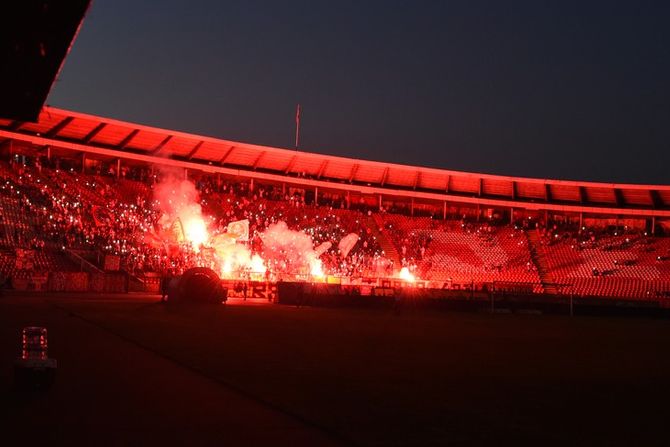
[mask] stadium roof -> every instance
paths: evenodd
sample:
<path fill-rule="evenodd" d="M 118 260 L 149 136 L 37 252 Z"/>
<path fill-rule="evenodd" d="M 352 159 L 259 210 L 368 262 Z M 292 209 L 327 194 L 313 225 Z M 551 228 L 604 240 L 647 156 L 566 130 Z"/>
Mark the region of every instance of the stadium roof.
<path fill-rule="evenodd" d="M 78 32 L 91 0 L 21 0 L 19 1 L 8 1 L 3 4 L 2 17 L 2 27 L 0 27 L 0 54 L 3 60 L 0 72 L 0 117 L 33 121 L 37 119 L 50 90 Z"/>
<path fill-rule="evenodd" d="M 555 211 L 654 217 L 670 217 L 670 186 L 603 183 L 525 178 L 464 172 L 348 158 L 237 142 L 142 125 L 49 107 L 44 107 L 36 123 L 0 119 L 0 141 L 19 141 L 35 146 L 88 153 L 92 157 L 107 159 L 118 158 L 183 167 L 337 190 L 460 203 Z"/>

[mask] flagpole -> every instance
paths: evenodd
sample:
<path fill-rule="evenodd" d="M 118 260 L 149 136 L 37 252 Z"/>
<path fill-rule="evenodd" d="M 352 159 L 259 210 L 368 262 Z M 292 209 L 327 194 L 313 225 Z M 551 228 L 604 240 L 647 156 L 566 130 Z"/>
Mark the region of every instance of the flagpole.
<path fill-rule="evenodd" d="M 296 113 L 296 123 L 295 144 L 295 149 L 298 150 L 299 142 L 300 121 L 300 117 L 301 109 L 300 104 L 297 104 Z"/>

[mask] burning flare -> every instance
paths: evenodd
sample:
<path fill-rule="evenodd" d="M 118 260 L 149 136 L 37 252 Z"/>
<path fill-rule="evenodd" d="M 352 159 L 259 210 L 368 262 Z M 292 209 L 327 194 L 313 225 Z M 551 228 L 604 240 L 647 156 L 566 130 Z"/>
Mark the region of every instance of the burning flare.
<path fill-rule="evenodd" d="M 399 278 L 409 282 L 413 282 L 416 280 L 415 276 L 411 273 L 407 267 L 402 267 L 399 273 Z"/>
<path fill-rule="evenodd" d="M 161 213 L 160 224 L 163 228 L 163 242 L 182 243 L 189 242 L 203 264 L 215 266 L 220 272 L 222 277 L 237 277 L 241 274 L 264 275 L 269 269 L 273 272 L 300 275 L 310 275 L 316 278 L 324 278 L 325 274 L 320 256 L 333 246 L 331 242 L 323 242 L 315 251 L 313 239 L 305 232 L 289 229 L 286 222 L 282 221 L 269 225 L 267 229 L 258 235 L 262 243 L 262 251 L 254 254 L 246 243 L 250 239 L 249 228 L 249 220 L 245 219 L 228 223 L 225 233 L 211 234 L 199 203 L 199 194 L 194 184 L 179 177 L 179 173 L 166 173 L 164 180 L 157 184 L 154 193 L 156 207 Z M 358 240 L 357 234 L 351 234 L 345 237 L 343 257 L 347 254 Z"/>
<path fill-rule="evenodd" d="M 200 246 L 209 240 L 209 234 L 199 201 L 199 194 L 193 183 L 187 180 L 177 179 L 174 173 L 167 173 L 164 180 L 157 184 L 154 193 L 157 205 L 162 214 L 159 223 L 166 229 L 171 228 L 178 242 L 190 242 L 196 252 L 199 251 Z"/>

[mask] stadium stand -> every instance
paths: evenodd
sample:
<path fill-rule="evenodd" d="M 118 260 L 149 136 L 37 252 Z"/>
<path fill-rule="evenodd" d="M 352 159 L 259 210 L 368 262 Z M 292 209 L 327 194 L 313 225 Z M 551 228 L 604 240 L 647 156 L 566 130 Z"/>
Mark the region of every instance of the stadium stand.
<path fill-rule="evenodd" d="M 406 266 L 422 281 L 468 284 L 478 289 L 498 282 L 531 284 L 534 292 L 539 293 L 549 290 L 573 295 L 644 299 L 665 297 L 670 289 L 670 239 L 645 236 L 632 231 L 616 235 L 551 231 L 521 228 L 510 224 L 469 222 L 463 219 L 440 219 L 344 208 L 344 202 L 330 201 L 321 206 L 306 202 L 304 191 L 298 189 L 283 195 L 276 186 L 262 185 L 253 193 L 245 182 L 227 181 L 218 186 L 211 179 L 203 178 L 196 182 L 202 198 L 201 204 L 206 215 L 211 215 L 215 224 L 221 227 L 234 220 L 249 219 L 252 234 L 259 234 L 271 224 L 283 219 L 290 228 L 303 231 L 310 235 L 315 246 L 327 241 L 336 241 L 350 233 L 356 233 L 361 238 L 346 262 L 338 258 L 333 249 L 323 257 L 325 269 L 334 276 L 359 277 L 382 277 L 395 275 L 401 266 Z M 160 216 L 151 207 L 153 186 L 147 174 L 144 181 L 116 177 L 114 173 L 85 174 L 46 166 L 41 162 L 0 162 L 1 249 L 0 270 L 5 277 L 25 278 L 34 273 L 77 271 L 78 266 L 63 254 L 63 250 L 84 250 L 77 254 L 101 269 L 105 254 L 120 256 L 120 269 L 139 278 L 148 273 L 159 273 L 166 268 L 168 259 L 178 268 L 184 268 L 198 259 L 192 256 L 177 261 L 165 251 L 150 247 L 143 240 L 144 228 L 153 227 Z M 539 274 L 543 269 L 555 287 Z M 260 241 L 252 238 L 251 246 L 257 247 Z M 544 269 L 539 265 L 538 258 L 543 259 Z"/>
<path fill-rule="evenodd" d="M 224 233 L 229 222 L 248 219 L 252 252 L 262 252 L 261 233 L 279 220 L 309 236 L 313 245 L 332 244 L 321 257 L 325 271 L 339 282 L 396 278 L 404 266 L 426 287 L 450 288 L 452 284 L 477 289 L 495 288 L 500 284 L 520 284 L 535 293 L 638 299 L 666 299 L 670 293 L 670 238 L 662 236 L 668 229 L 670 186 L 611 185 L 516 178 L 463 173 L 355 160 L 227 142 L 48 108 L 36 124 L 0 120 L 0 240 L 0 272 L 12 281 L 55 274 L 86 274 L 90 285 L 93 277 L 117 272 L 141 284 L 169 269 L 179 270 L 208 263 L 206 254 L 193 247 L 156 243 L 162 232 L 155 190 L 167 176 L 181 176 L 194 184 L 210 229 L 215 234 Z M 358 238 L 348 257 L 338 255 L 337 242 L 353 232 Z M 72 276 L 61 276 L 53 289 L 62 290 Z"/>
<path fill-rule="evenodd" d="M 526 235 L 524 231 L 506 227 L 499 228 L 489 225 L 474 226 L 456 221 L 440 221 L 423 217 L 413 218 L 400 215 L 384 214 L 378 215 L 377 220 L 392 238 L 401 255 L 401 260 L 404 265 L 412 265 L 420 278 L 429 280 L 452 281 L 460 283 L 472 282 L 477 284 L 497 282 L 520 282 L 536 284 L 539 291 L 541 282 L 536 267 L 531 258 Z"/>
<path fill-rule="evenodd" d="M 667 260 L 670 253 L 670 241 L 666 238 L 654 238 L 638 234 L 595 235 L 591 232 L 585 235 L 572 235 L 566 232 L 562 237 L 557 233 L 549 233 L 542 241 L 539 246 L 547 261 L 552 275 L 562 286 L 564 293 L 588 296 L 603 296 L 624 297 L 641 299 L 651 297 L 660 296 L 670 289 L 670 264 Z"/>

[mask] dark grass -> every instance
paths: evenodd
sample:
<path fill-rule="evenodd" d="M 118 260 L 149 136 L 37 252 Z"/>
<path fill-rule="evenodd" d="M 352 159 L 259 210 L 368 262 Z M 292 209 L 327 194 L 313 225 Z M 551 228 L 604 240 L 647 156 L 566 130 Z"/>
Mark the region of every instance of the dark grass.
<path fill-rule="evenodd" d="M 670 440 L 664 427 L 670 402 L 670 324 L 664 320 L 613 318 L 408 312 L 399 314 L 390 311 L 300 308 L 276 306 L 258 307 L 173 308 L 157 305 L 74 303 L 62 304 L 77 315 L 234 388 L 359 444 L 489 443 L 505 439 L 509 441 L 629 445 Z"/>
<path fill-rule="evenodd" d="M 666 426 L 670 411 L 670 322 L 662 319 L 510 315 L 407 311 L 299 308 L 273 305 L 253 307 L 234 306 L 174 308 L 154 303 L 126 301 L 108 302 L 53 298 L 50 304 L 91 326 L 140 347 L 150 355 L 162 356 L 179 366 L 192 370 L 245 397 L 280 411 L 345 443 L 364 445 L 527 445 L 667 445 L 670 439 Z"/>

